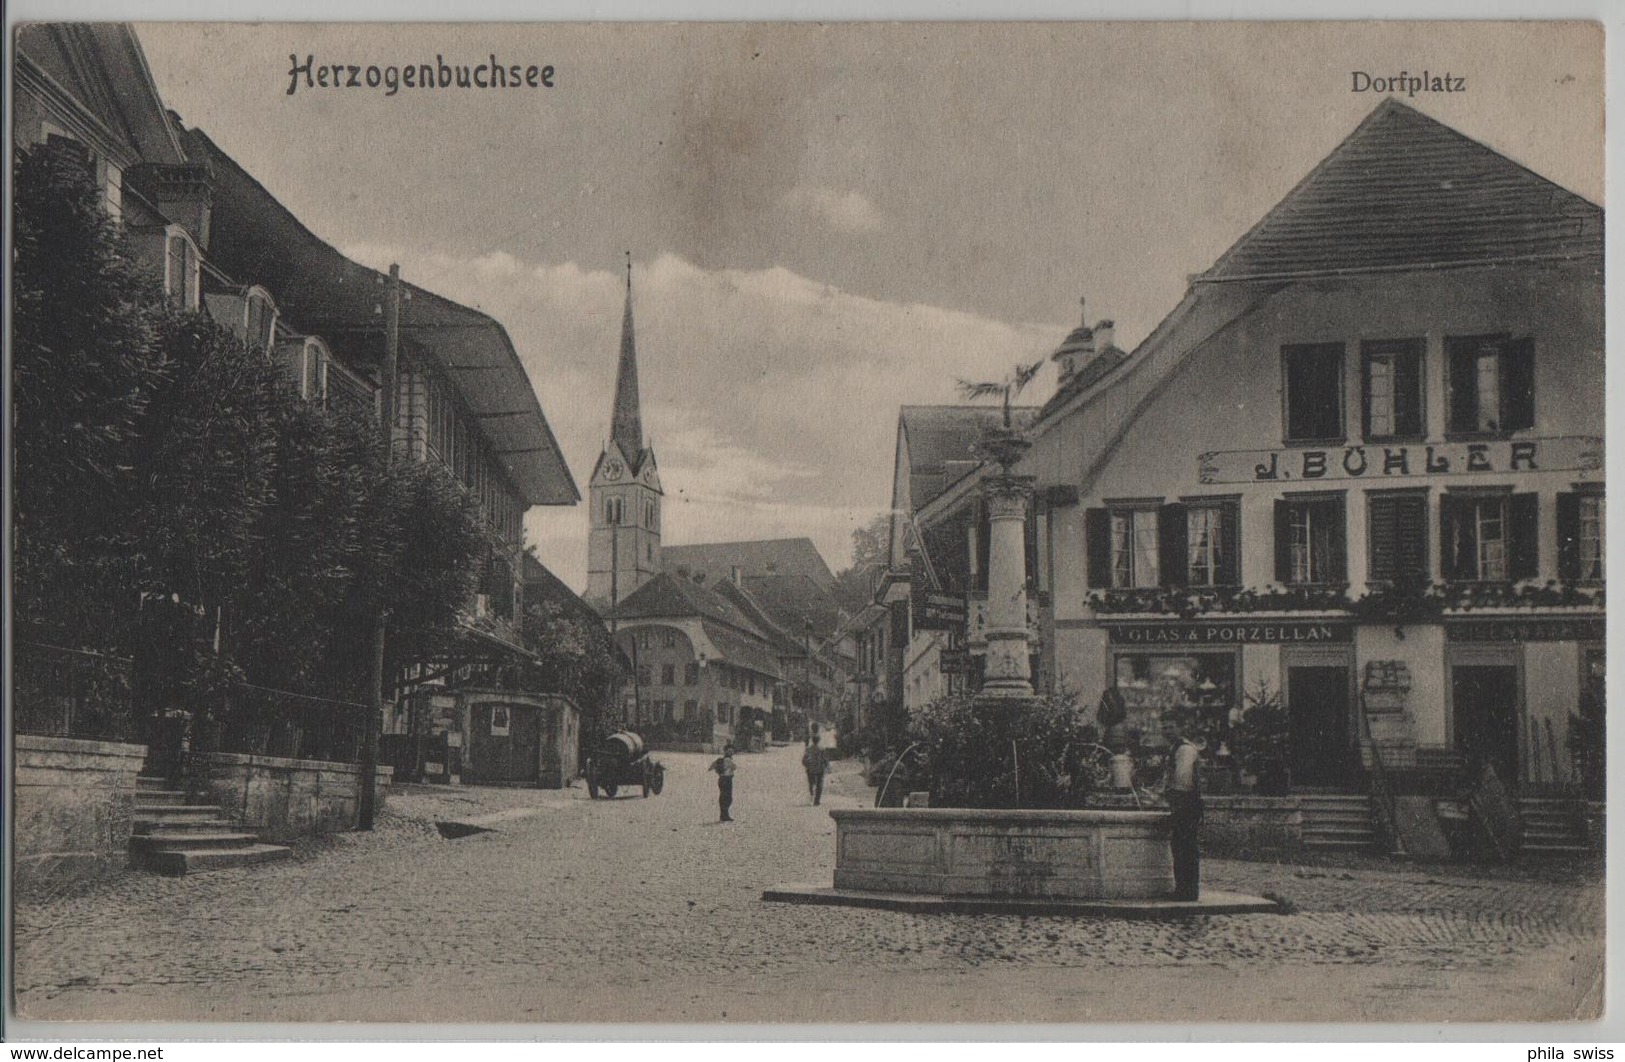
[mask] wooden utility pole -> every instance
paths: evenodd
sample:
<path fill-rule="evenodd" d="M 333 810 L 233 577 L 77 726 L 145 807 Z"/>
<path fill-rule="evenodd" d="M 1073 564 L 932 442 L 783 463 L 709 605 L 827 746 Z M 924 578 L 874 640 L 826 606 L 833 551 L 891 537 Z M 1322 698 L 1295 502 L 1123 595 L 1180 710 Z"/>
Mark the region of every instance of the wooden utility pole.
<path fill-rule="evenodd" d="M 358 829 L 371 831 L 374 827 L 376 786 L 380 738 L 386 693 L 385 654 L 387 631 L 387 611 L 380 599 L 375 613 L 372 673 L 372 697 L 362 710 L 361 787 L 358 804 Z M 384 303 L 385 345 L 380 385 L 379 422 L 379 440 L 382 464 L 387 476 L 393 453 L 393 434 L 397 402 L 397 369 L 399 353 L 399 322 L 401 302 L 400 270 L 398 264 L 392 264 L 389 271 L 388 290 Z"/>

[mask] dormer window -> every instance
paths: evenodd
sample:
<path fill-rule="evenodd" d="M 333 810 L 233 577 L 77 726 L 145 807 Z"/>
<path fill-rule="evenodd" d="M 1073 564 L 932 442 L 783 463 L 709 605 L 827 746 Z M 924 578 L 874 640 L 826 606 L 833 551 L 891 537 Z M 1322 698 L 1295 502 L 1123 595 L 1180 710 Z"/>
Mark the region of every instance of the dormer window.
<path fill-rule="evenodd" d="M 277 315 L 277 310 L 268 293 L 259 288 L 250 288 L 246 296 L 244 341 L 251 347 L 256 347 L 267 350 L 271 349 Z"/>
<path fill-rule="evenodd" d="M 199 259 L 195 245 L 183 231 L 172 229 L 167 236 L 164 283 L 166 303 L 173 309 L 183 311 L 195 311 L 199 306 Z"/>

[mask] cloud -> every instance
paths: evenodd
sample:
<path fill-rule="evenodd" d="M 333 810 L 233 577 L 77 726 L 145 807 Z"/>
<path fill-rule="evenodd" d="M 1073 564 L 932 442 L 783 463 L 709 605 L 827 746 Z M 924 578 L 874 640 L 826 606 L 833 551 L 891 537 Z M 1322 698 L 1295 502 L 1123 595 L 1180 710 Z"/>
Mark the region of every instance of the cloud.
<path fill-rule="evenodd" d="M 855 191 L 841 193 L 828 188 L 798 185 L 783 196 L 783 204 L 788 210 L 804 213 L 821 220 L 840 231 L 851 234 L 873 233 L 883 227 L 885 219 L 879 209 L 866 197 Z"/>
<path fill-rule="evenodd" d="M 938 306 L 883 301 L 847 292 L 784 268 L 707 270 L 668 253 L 634 267 L 634 311 L 645 431 L 655 448 L 666 496 L 663 536 L 668 543 L 808 535 L 837 570 L 849 562 L 850 534 L 889 504 L 898 406 L 957 402 L 955 379 L 1001 377 L 1017 362 L 1042 357 L 1058 343 L 1068 327 L 1010 323 Z M 344 252 L 373 266 L 399 261 L 407 280 L 490 313 L 508 329 L 582 491 L 608 431 L 625 288 L 624 271 L 525 261 L 503 251 L 471 258 L 354 245 Z M 532 510 L 526 525 L 545 563 L 573 586 L 583 586 L 588 514 L 585 507 Z M 1026 397 L 1040 401 L 1054 385 L 1047 369 Z"/>

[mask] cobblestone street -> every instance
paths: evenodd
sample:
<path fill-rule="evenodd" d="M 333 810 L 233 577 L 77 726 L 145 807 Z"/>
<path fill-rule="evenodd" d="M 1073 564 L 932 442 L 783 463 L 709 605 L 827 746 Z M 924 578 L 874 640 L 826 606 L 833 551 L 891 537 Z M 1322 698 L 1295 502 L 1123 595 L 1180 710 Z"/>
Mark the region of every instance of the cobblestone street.
<path fill-rule="evenodd" d="M 716 823 L 715 786 L 701 754 L 657 754 L 670 767 L 664 795 L 591 802 L 584 791 L 398 788 L 377 830 L 308 846 L 287 862 L 174 879 L 132 874 L 16 907 L 15 942 L 19 1012 L 27 1019 L 567 1021 L 877 1021 L 1332 1020 L 1461 1021 L 1562 1019 L 1587 1016 L 1599 1006 L 1603 923 L 1601 883 L 1469 875 L 1458 869 L 1365 864 L 1347 868 L 1208 861 L 1204 879 L 1213 887 L 1288 898 L 1296 913 L 1153 922 L 1006 916 L 922 916 L 879 911 L 762 904 L 763 887 L 790 881 L 829 883 L 835 830 L 825 808 L 809 807 L 794 747 L 741 758 L 733 825 Z M 867 806 L 872 799 L 852 763 L 838 763 L 826 806 Z M 432 821 L 510 810 L 492 832 L 444 841 Z"/>

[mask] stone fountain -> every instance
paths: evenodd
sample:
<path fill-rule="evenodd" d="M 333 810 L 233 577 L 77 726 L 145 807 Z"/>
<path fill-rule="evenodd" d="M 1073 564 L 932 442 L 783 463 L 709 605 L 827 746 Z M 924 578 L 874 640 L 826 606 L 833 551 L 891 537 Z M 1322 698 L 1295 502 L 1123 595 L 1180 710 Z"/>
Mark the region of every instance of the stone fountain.
<path fill-rule="evenodd" d="M 1277 910 L 1275 903 L 1260 898 L 1208 891 L 1200 901 L 1175 902 L 1168 813 L 1161 810 L 1062 810 L 915 807 L 831 809 L 838 830 L 834 888 L 785 884 L 765 891 L 763 900 L 935 911 L 1113 914 L 1128 917 Z M 1007 411 L 1004 426 L 989 433 L 983 445 L 997 469 L 984 477 L 983 488 L 990 517 L 985 681 L 976 701 L 977 711 L 1021 713 L 1034 700 L 1026 609 L 1025 521 L 1034 478 L 1013 471 L 1032 443 L 1010 425 Z"/>

